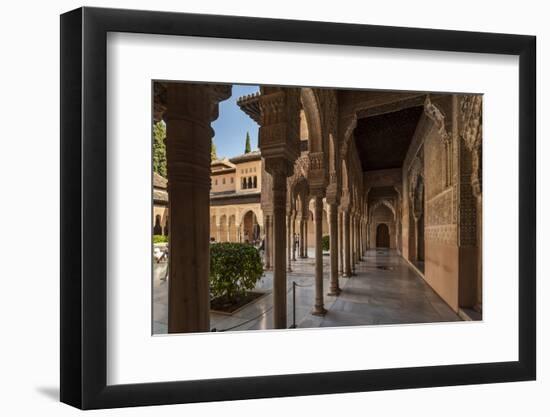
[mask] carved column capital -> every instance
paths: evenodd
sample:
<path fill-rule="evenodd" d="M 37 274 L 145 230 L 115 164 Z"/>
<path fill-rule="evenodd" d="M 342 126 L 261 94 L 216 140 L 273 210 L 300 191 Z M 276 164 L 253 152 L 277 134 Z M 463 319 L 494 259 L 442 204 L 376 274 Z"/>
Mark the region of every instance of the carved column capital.
<path fill-rule="evenodd" d="M 292 166 L 291 162 L 281 155 L 280 157 L 271 157 L 265 159 L 265 170 L 271 175 L 273 180 L 277 177 L 281 177 L 285 179 L 292 174 Z M 286 183 L 285 188 L 286 190 Z"/>
<path fill-rule="evenodd" d="M 262 154 L 266 159 L 283 157 L 292 164 L 299 157 L 300 153 L 299 125 L 300 121 L 300 89 L 290 88 L 276 90 L 270 89 L 263 91 L 259 98 L 259 103 L 261 114 L 260 133 L 260 147 Z"/>
<path fill-rule="evenodd" d="M 172 120 L 187 120 L 202 124 L 209 124 L 218 117 L 218 103 L 230 97 L 231 95 L 231 85 L 219 85 L 184 83 L 169 83 L 166 86 L 165 98 L 167 107 L 165 117 Z"/>
<path fill-rule="evenodd" d="M 168 187 L 170 192 L 176 184 L 191 184 L 210 189 L 210 151 L 212 132 L 210 124 L 213 115 L 217 115 L 218 102 L 229 97 L 231 93 L 231 86 L 220 86 L 216 87 L 206 84 L 180 83 L 159 83 L 155 91 L 166 110 L 163 115 L 167 124 L 167 136 L 166 143 L 168 172 L 169 170 Z"/>
<path fill-rule="evenodd" d="M 308 182 L 311 189 L 321 189 L 325 190 L 327 186 L 326 169 L 324 161 L 324 152 L 310 152 L 308 156 L 309 156 L 309 163 Z"/>
<path fill-rule="evenodd" d="M 439 133 L 444 141 L 447 142 L 451 140 L 451 134 L 447 131 L 446 126 L 446 119 L 444 113 L 436 105 L 431 102 L 429 94 L 425 99 L 424 108 L 424 112 L 428 118 L 432 120 L 437 128 Z"/>

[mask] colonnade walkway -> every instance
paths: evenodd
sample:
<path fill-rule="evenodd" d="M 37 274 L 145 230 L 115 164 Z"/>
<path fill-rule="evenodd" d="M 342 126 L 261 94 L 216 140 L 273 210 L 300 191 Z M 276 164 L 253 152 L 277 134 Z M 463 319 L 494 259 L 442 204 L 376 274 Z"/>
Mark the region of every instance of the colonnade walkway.
<path fill-rule="evenodd" d="M 452 310 L 424 281 L 395 250 L 383 249 L 375 249 L 366 251 L 362 261 L 355 266 L 355 275 L 349 278 L 338 278 L 342 291 L 338 297 L 326 295 L 329 289 L 329 258 L 328 254 L 323 257 L 324 285 L 326 315 L 322 317 L 310 315 L 314 302 L 314 251 L 310 249 L 309 258 L 299 259 L 292 263 L 293 272 L 287 272 L 287 327 L 293 324 L 293 281 L 297 284 L 295 297 L 296 328 L 307 328 L 389 324 L 403 324 L 459 321 L 460 319 Z M 231 315 L 210 313 L 211 329 L 217 331 L 231 331 L 273 329 L 272 271 L 267 271 L 255 288 L 257 292 L 265 292 L 265 295 Z M 153 334 L 163 334 L 167 332 L 167 315 L 168 285 L 164 278 L 166 274 L 166 263 L 154 264 L 153 304 Z"/>

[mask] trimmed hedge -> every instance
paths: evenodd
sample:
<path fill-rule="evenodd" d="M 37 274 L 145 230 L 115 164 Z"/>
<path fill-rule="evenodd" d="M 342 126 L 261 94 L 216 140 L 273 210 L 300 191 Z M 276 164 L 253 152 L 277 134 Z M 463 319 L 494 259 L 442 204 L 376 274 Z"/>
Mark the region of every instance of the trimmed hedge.
<path fill-rule="evenodd" d="M 153 242 L 154 244 L 159 243 L 167 243 L 168 241 L 168 237 L 163 235 L 153 235 Z"/>
<path fill-rule="evenodd" d="M 245 243 L 237 243 L 225 242 L 223 243 L 214 243 L 210 245 L 210 290 L 211 294 L 214 298 L 221 297 L 231 301 L 243 295 L 249 290 L 253 289 L 263 273 L 263 264 L 258 250 L 252 245 Z"/>
<path fill-rule="evenodd" d="M 330 249 L 330 240 L 329 235 L 326 235 L 322 237 L 322 250 L 325 251 L 329 251 Z"/>

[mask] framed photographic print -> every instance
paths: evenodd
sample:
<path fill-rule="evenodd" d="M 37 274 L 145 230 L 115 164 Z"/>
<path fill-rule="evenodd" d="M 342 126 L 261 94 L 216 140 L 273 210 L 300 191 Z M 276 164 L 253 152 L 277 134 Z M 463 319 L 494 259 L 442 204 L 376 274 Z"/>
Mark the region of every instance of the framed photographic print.
<path fill-rule="evenodd" d="M 531 36 L 145 11 L 83 8 L 61 15 L 61 401 L 85 409 L 533 380 L 536 374 L 535 259 L 536 237 L 535 148 L 535 38 Z"/>

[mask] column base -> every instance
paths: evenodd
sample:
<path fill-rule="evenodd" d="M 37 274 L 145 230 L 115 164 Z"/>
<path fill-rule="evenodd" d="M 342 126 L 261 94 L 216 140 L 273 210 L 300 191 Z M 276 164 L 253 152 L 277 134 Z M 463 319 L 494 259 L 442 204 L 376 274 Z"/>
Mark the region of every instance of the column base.
<path fill-rule="evenodd" d="M 311 314 L 315 316 L 325 316 L 327 312 L 327 310 L 323 307 L 315 307 Z"/>
<path fill-rule="evenodd" d="M 292 271 L 291 267 L 287 267 L 286 271 L 288 272 L 292 272 Z"/>
<path fill-rule="evenodd" d="M 339 296 L 341 292 L 342 292 L 340 288 L 335 288 L 337 289 L 330 289 L 330 291 L 326 294 L 329 296 Z"/>

